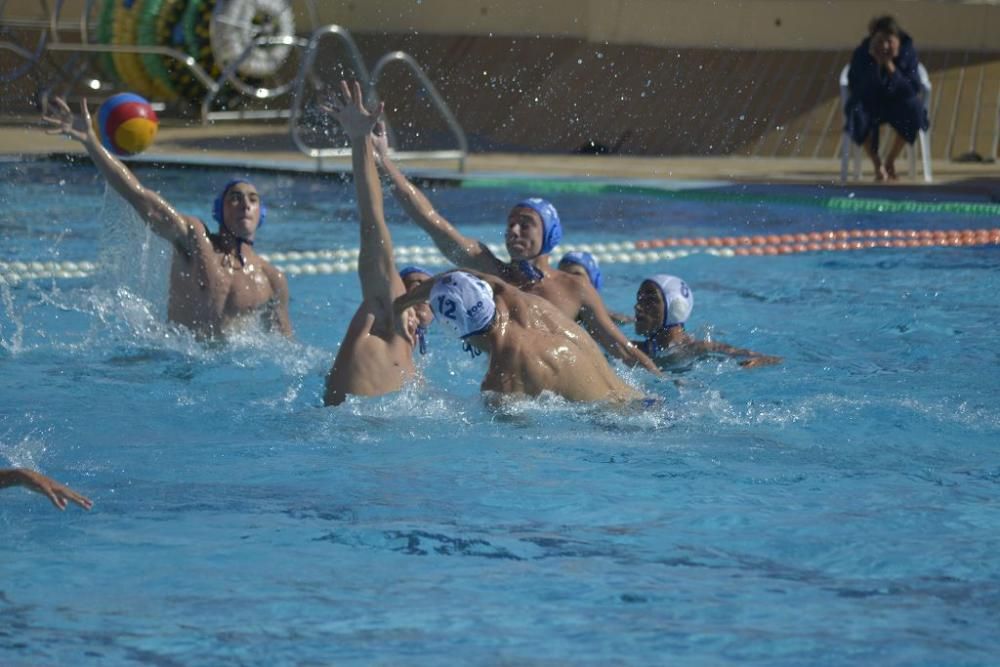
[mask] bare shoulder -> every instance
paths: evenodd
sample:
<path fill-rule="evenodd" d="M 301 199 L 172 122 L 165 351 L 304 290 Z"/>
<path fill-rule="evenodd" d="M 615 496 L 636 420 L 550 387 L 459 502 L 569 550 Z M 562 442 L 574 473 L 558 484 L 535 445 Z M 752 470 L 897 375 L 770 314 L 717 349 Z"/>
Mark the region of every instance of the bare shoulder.
<path fill-rule="evenodd" d="M 502 276 L 473 269 L 461 268 L 459 271 L 472 275 L 486 282 L 492 289 L 495 296 L 504 295 L 508 295 L 521 292 L 517 288 L 508 283 Z"/>
<path fill-rule="evenodd" d="M 263 258 L 259 258 L 261 269 L 268 279 L 272 287 L 276 291 L 287 291 L 287 279 L 284 273 L 275 266 Z"/>
<path fill-rule="evenodd" d="M 213 254 L 215 250 L 210 231 L 203 221 L 198 217 L 186 215 L 180 215 L 184 229 L 184 239 L 186 242 L 185 247 L 178 248 L 188 256 L 191 256 L 197 253 L 207 256 Z"/>
<path fill-rule="evenodd" d="M 593 291 L 593 287 L 588 279 L 578 274 L 562 271 L 557 269 L 548 277 L 566 288 L 583 293 L 588 290 Z"/>
<path fill-rule="evenodd" d="M 487 274 L 502 277 L 506 276 L 510 269 L 510 265 L 499 258 L 496 255 L 484 242 L 478 240 L 480 264 L 480 269 L 486 271 Z"/>
<path fill-rule="evenodd" d="M 580 305 L 591 306 L 596 303 L 604 303 L 589 279 L 575 273 L 568 273 L 564 271 L 555 271 L 555 275 L 560 285 L 565 291 L 573 293 L 580 301 Z"/>

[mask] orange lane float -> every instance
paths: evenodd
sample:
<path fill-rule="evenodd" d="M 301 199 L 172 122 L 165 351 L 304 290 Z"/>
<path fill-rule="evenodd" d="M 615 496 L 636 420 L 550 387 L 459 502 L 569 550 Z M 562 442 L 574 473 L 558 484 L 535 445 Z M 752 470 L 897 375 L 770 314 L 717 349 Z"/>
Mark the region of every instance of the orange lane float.
<path fill-rule="evenodd" d="M 879 229 L 817 231 L 804 233 L 744 235 L 740 236 L 666 238 L 634 241 L 634 247 L 639 250 L 684 247 L 732 250 L 733 256 L 771 256 L 782 254 L 836 250 L 856 250 L 877 248 L 958 247 L 1000 244 L 1000 228 L 979 229 L 927 230 L 905 229 L 901 230 Z"/>

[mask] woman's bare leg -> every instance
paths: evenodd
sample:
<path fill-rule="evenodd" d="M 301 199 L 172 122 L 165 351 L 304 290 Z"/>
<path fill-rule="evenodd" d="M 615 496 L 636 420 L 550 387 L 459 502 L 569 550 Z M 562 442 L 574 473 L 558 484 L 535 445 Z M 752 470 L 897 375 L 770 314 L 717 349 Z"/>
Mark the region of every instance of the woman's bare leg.
<path fill-rule="evenodd" d="M 894 181 L 898 180 L 894 164 L 896 159 L 899 155 L 906 144 L 905 139 L 899 134 L 894 132 L 894 140 L 889 152 L 886 157 L 884 167 L 888 181 Z"/>
<path fill-rule="evenodd" d="M 883 166 L 882 162 L 874 146 L 875 140 L 874 131 L 863 144 L 864 151 L 871 161 L 873 166 L 876 181 L 883 181 L 887 179 L 887 173 Z"/>

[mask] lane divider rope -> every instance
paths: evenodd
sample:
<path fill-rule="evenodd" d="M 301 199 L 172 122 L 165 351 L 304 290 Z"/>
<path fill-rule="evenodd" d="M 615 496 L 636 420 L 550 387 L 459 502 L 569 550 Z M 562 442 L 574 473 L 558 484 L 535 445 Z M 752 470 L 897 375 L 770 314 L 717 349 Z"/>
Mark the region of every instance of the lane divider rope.
<path fill-rule="evenodd" d="M 719 257 L 770 256 L 812 252 L 939 247 L 964 247 L 1000 245 L 1000 228 L 973 230 L 837 230 L 796 234 L 781 234 L 746 236 L 668 238 L 636 241 L 583 244 L 565 244 L 560 248 L 566 252 L 575 250 L 591 252 L 601 264 L 644 263 L 675 260 L 695 254 L 706 254 Z M 357 270 L 358 248 L 329 250 L 274 252 L 260 255 L 289 275 L 321 275 L 349 273 Z M 0 262 L 0 282 L 16 284 L 26 280 L 87 278 L 93 275 L 100 269 L 96 263 L 88 261 Z M 398 264 L 409 263 L 442 268 L 451 265 L 434 246 L 399 246 L 394 249 Z M 505 257 L 505 248 L 491 244 L 489 248 L 501 258 Z"/>

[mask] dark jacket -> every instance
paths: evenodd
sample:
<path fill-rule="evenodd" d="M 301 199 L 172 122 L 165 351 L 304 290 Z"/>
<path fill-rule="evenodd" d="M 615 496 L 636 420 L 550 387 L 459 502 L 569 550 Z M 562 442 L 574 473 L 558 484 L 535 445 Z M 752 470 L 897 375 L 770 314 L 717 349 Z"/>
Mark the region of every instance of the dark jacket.
<path fill-rule="evenodd" d="M 921 86 L 918 71 L 918 57 L 911 38 L 901 31 L 899 55 L 894 60 L 896 71 L 891 75 L 881 69 L 869 52 L 871 38 L 866 38 L 855 50 L 852 58 L 848 75 L 849 95 L 847 106 L 848 109 L 860 104 L 876 118 L 884 118 L 888 110 L 899 106 L 920 94 Z"/>

